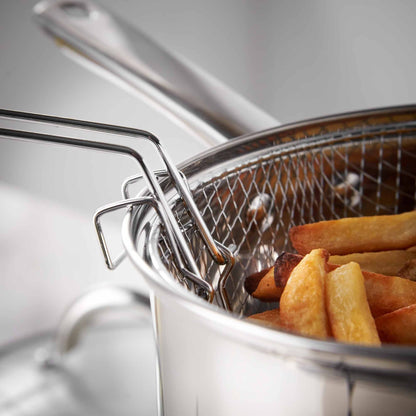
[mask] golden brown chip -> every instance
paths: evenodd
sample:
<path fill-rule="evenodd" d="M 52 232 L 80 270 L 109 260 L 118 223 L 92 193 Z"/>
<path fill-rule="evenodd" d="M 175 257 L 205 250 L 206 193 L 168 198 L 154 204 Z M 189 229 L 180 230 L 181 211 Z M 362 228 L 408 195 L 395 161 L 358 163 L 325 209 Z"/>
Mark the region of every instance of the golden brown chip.
<path fill-rule="evenodd" d="M 299 263 L 302 259 L 301 255 L 283 252 L 278 257 L 275 263 L 274 268 L 274 279 L 276 286 L 283 289 L 286 285 L 289 278 L 293 270 Z"/>
<path fill-rule="evenodd" d="M 367 300 L 363 277 L 360 267 L 357 263 L 351 262 L 328 273 L 326 279 L 326 303 L 332 334 L 337 341 L 369 345 L 380 345 L 380 342 L 376 327 Z"/>
<path fill-rule="evenodd" d="M 405 250 L 390 250 L 386 251 L 374 252 L 354 253 L 345 255 L 338 255 L 330 256 L 329 263 L 339 265 L 347 264 L 352 261 L 358 263 L 363 271 L 364 270 L 385 275 L 397 276 L 406 263 L 411 260 L 416 259 L 416 252 L 413 252 Z"/>
<path fill-rule="evenodd" d="M 259 299 L 265 302 L 271 302 L 275 301 L 280 298 L 283 288 L 278 288 L 275 283 L 274 276 L 274 267 L 269 268 L 253 274 L 249 276 L 245 279 L 244 286 L 246 291 L 254 297 Z"/>
<path fill-rule="evenodd" d="M 327 338 L 330 334 L 328 319 L 326 311 L 324 289 L 324 285 L 326 273 L 326 263 L 328 258 L 328 254 L 325 250 L 317 249 L 305 256 L 293 270 L 288 280 L 280 300 L 280 313 L 281 323 L 283 327 L 289 330 L 303 335 L 321 338 Z"/>
<path fill-rule="evenodd" d="M 282 252 L 278 257 L 274 265 L 274 266 L 248 276 L 245 280 L 244 285 L 246 291 L 255 298 L 256 298 L 265 302 L 273 302 L 278 300 L 281 295 L 292 270 L 298 264 L 302 258 L 302 256 L 295 254 Z"/>
<path fill-rule="evenodd" d="M 393 343 L 407 345 L 416 345 L 416 303 L 376 318 L 375 322 L 378 330 L 381 341 L 387 343 Z"/>
<path fill-rule="evenodd" d="M 258 322 L 264 325 L 274 328 L 281 328 L 280 319 L 280 313 L 278 308 L 274 309 L 255 314 L 251 315 L 247 319 L 252 321 L 254 322 Z"/>
<path fill-rule="evenodd" d="M 293 246 L 299 253 L 304 255 L 317 248 L 321 248 L 325 249 L 332 255 L 338 254 L 338 255 L 363 252 L 389 250 L 406 249 L 416 244 L 416 210 L 410 212 L 394 215 L 370 216 L 365 217 L 347 218 L 336 220 L 325 221 L 293 227 L 289 231 L 290 238 Z"/>
<path fill-rule="evenodd" d="M 368 302 L 372 313 L 375 318 L 379 316 L 416 303 L 416 282 L 396 276 L 389 276 L 368 272 L 363 272 Z"/>
<path fill-rule="evenodd" d="M 416 281 L 416 259 L 412 259 L 412 260 L 407 261 L 397 274 L 398 276 L 414 281 Z"/>

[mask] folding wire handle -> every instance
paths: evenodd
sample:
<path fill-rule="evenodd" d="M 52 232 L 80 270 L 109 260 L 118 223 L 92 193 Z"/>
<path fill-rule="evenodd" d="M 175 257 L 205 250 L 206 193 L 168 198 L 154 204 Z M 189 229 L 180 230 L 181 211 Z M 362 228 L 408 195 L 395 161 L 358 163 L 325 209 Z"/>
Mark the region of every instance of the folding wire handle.
<path fill-rule="evenodd" d="M 221 265 L 228 264 L 226 268 L 228 276 L 230 266 L 234 261 L 232 254 L 222 245 L 213 239 L 193 199 L 184 176 L 180 173 L 162 147 L 158 138 L 151 133 L 141 130 L 98 123 L 0 109 L 0 119 L 10 119 L 52 126 L 62 125 L 75 128 L 106 133 L 110 135 L 108 140 L 103 141 L 43 134 L 28 130 L 15 130 L 0 127 L 0 136 L 7 138 L 23 139 L 69 145 L 84 148 L 114 152 L 131 156 L 139 163 L 150 192 L 145 197 L 129 198 L 107 205 L 99 210 L 94 217 L 94 221 L 100 243 L 108 268 L 113 269 L 124 259 L 125 253 L 113 260 L 110 255 L 105 237 L 100 222 L 101 217 L 109 212 L 123 208 L 129 209 L 149 205 L 155 209 L 165 227 L 175 260 L 182 274 L 198 288 L 207 294 L 208 301 L 212 302 L 215 294 L 215 289 L 211 283 L 207 282 L 201 274 L 194 258 L 170 207 L 154 172 L 148 166 L 138 151 L 134 147 L 137 138 L 148 140 L 155 146 L 166 167 L 166 172 L 183 200 L 211 255 L 216 262 Z M 123 144 L 114 144 L 114 134 L 119 136 Z M 131 179 L 125 183 L 123 193 L 127 196 L 126 186 L 136 178 Z"/>

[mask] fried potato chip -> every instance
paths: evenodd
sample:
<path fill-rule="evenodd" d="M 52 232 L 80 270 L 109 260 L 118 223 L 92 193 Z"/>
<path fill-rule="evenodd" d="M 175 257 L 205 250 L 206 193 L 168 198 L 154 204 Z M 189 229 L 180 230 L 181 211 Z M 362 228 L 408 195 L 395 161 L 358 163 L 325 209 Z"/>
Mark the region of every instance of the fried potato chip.
<path fill-rule="evenodd" d="M 325 282 L 326 286 L 326 305 L 332 334 L 337 341 L 360 344 L 371 345 L 380 345 L 380 341 L 375 324 L 374 319 L 371 314 L 366 295 L 363 276 L 359 265 L 354 261 L 335 269 L 327 274 Z"/>
<path fill-rule="evenodd" d="M 266 326 L 273 328 L 281 328 L 280 317 L 280 312 L 278 308 L 274 309 L 255 314 L 254 314 L 250 316 L 246 318 L 254 322 L 258 322 Z"/>
<path fill-rule="evenodd" d="M 280 313 L 281 323 L 283 327 L 289 330 L 303 335 L 321 338 L 327 338 L 330 334 L 329 324 L 325 304 L 325 286 L 326 266 L 328 254 L 325 250 L 317 249 L 312 251 L 301 260 L 291 273 L 281 297 L 280 302 Z"/>
<path fill-rule="evenodd" d="M 292 270 L 298 264 L 302 258 L 302 256 L 290 253 L 283 252 L 278 257 L 274 265 L 274 266 L 248 276 L 245 280 L 244 285 L 246 291 L 254 297 L 265 302 L 273 302 L 278 300 L 281 295 Z"/>
<path fill-rule="evenodd" d="M 378 330 L 381 341 L 385 343 L 393 343 L 407 345 L 416 345 L 416 304 L 414 304 L 409 306 L 402 308 L 376 318 L 375 322 Z"/>
<path fill-rule="evenodd" d="M 336 220 L 324 221 L 293 227 L 289 230 L 289 234 L 293 247 L 301 254 L 305 255 L 314 249 L 321 248 L 325 249 L 332 255 L 340 255 L 361 252 L 380 251 L 387 250 L 406 249 L 412 246 L 416 245 L 416 210 L 410 212 L 394 215 L 369 216 L 365 217 L 347 218 Z"/>
<path fill-rule="evenodd" d="M 416 282 L 396 276 L 389 276 L 368 272 L 363 272 L 368 302 L 373 316 L 376 317 L 413 304 L 416 303 Z"/>
<path fill-rule="evenodd" d="M 358 263 L 362 270 L 378 273 L 386 275 L 397 276 L 408 261 L 416 259 L 416 252 L 405 250 L 389 250 L 387 251 L 373 252 L 355 253 L 344 255 L 338 255 L 330 256 L 329 263 L 339 265 L 347 264 L 352 261 Z"/>
<path fill-rule="evenodd" d="M 250 275 L 245 279 L 244 286 L 246 291 L 254 297 L 261 300 L 265 302 L 271 302 L 275 301 L 280 298 L 283 289 L 276 286 L 274 278 L 274 266 L 271 267 Z"/>
<path fill-rule="evenodd" d="M 398 276 L 414 281 L 416 281 L 416 259 L 412 259 L 412 260 L 407 261 L 399 271 L 397 274 Z"/>

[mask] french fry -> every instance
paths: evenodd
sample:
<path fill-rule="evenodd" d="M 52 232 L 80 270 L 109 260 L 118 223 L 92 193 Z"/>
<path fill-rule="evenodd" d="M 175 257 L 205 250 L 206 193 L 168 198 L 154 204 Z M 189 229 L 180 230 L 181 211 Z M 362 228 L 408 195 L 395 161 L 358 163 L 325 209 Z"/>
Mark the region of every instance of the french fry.
<path fill-rule="evenodd" d="M 305 255 L 314 249 L 321 248 L 325 249 L 332 255 L 340 255 L 361 252 L 391 250 L 405 249 L 410 247 L 416 245 L 416 210 L 400 214 L 394 215 L 373 216 L 350 218 L 345 218 L 337 220 L 324 221 L 293 227 L 289 230 L 289 234 L 293 247 L 301 254 Z"/>
<path fill-rule="evenodd" d="M 244 286 L 246 291 L 255 298 L 259 299 L 265 302 L 273 302 L 279 299 L 283 290 L 276 286 L 274 278 L 274 266 L 253 274 L 249 276 L 245 279 Z"/>
<path fill-rule="evenodd" d="M 302 256 L 295 254 L 283 252 L 278 257 L 275 263 L 274 268 L 274 278 L 276 286 L 283 290 L 286 285 L 289 278 L 293 270 L 299 263 L 302 259 Z"/>
<path fill-rule="evenodd" d="M 278 308 L 274 309 L 255 314 L 251 315 L 247 319 L 252 321 L 254 322 L 258 322 L 266 326 L 273 328 L 281 328 L 280 317 L 280 312 Z"/>
<path fill-rule="evenodd" d="M 318 249 L 312 251 L 301 260 L 291 273 L 280 299 L 280 313 L 281 323 L 283 327 L 291 331 L 304 335 L 324 339 L 330 336 L 329 324 L 325 304 L 324 285 L 326 273 L 326 267 L 328 254 L 325 250 Z"/>
<path fill-rule="evenodd" d="M 374 319 L 371 314 L 366 295 L 363 276 L 359 264 L 354 261 L 335 269 L 327 274 L 325 282 L 326 286 L 326 305 L 332 333 L 335 339 L 342 342 L 380 346 L 380 341 L 375 324 Z"/>
<path fill-rule="evenodd" d="M 382 315 L 412 304 L 416 303 L 416 282 L 396 276 L 387 276 L 375 273 L 363 271 L 368 302 L 372 313 L 375 318 Z"/>
<path fill-rule="evenodd" d="M 408 261 L 416 259 L 416 252 L 405 250 L 390 250 L 386 251 L 374 252 L 354 253 L 345 255 L 338 255 L 330 256 L 329 263 L 339 265 L 347 264 L 352 261 L 358 263 L 362 270 L 383 274 L 385 275 L 398 276 L 400 271 Z"/>
<path fill-rule="evenodd" d="M 299 262 L 302 258 L 302 256 L 290 253 L 281 253 L 272 267 L 251 275 L 246 278 L 244 285 L 246 291 L 254 297 L 265 302 L 273 302 L 278 300 L 281 295 L 292 270 Z"/>
<path fill-rule="evenodd" d="M 414 281 L 416 281 L 416 259 L 412 259 L 412 260 L 407 261 L 402 268 L 398 271 L 398 276 Z"/>
<path fill-rule="evenodd" d="M 376 318 L 375 322 L 378 330 L 381 341 L 385 343 L 393 343 L 407 345 L 416 345 L 416 303 Z"/>

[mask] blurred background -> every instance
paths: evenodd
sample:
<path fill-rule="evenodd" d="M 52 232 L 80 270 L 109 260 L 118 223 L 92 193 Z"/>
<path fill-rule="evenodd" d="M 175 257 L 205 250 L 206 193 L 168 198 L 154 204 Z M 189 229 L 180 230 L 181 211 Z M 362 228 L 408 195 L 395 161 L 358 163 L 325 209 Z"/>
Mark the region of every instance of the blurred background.
<path fill-rule="evenodd" d="M 172 53 L 182 55 L 235 90 L 283 123 L 343 112 L 371 108 L 416 103 L 415 55 L 414 51 L 416 4 L 413 0 L 388 1 L 290 0 L 283 1 L 199 0 L 100 0 L 101 4 L 147 34 Z M 147 286 L 127 261 L 112 273 L 106 270 L 92 224 L 92 215 L 97 208 L 120 198 L 120 185 L 123 179 L 137 172 L 135 164 L 117 156 L 60 147 L 2 140 L 0 144 L 0 346 L 55 327 L 66 307 L 86 289 L 99 282 L 126 282 L 146 293 Z M 0 8 L 0 108 L 39 113 L 134 127 L 151 131 L 159 137 L 176 163 L 182 162 L 207 148 L 165 117 L 125 90 L 70 60 L 39 28 L 31 16 L 35 0 L 1 0 Z M 109 220 L 108 233 L 118 240 L 119 220 Z"/>

